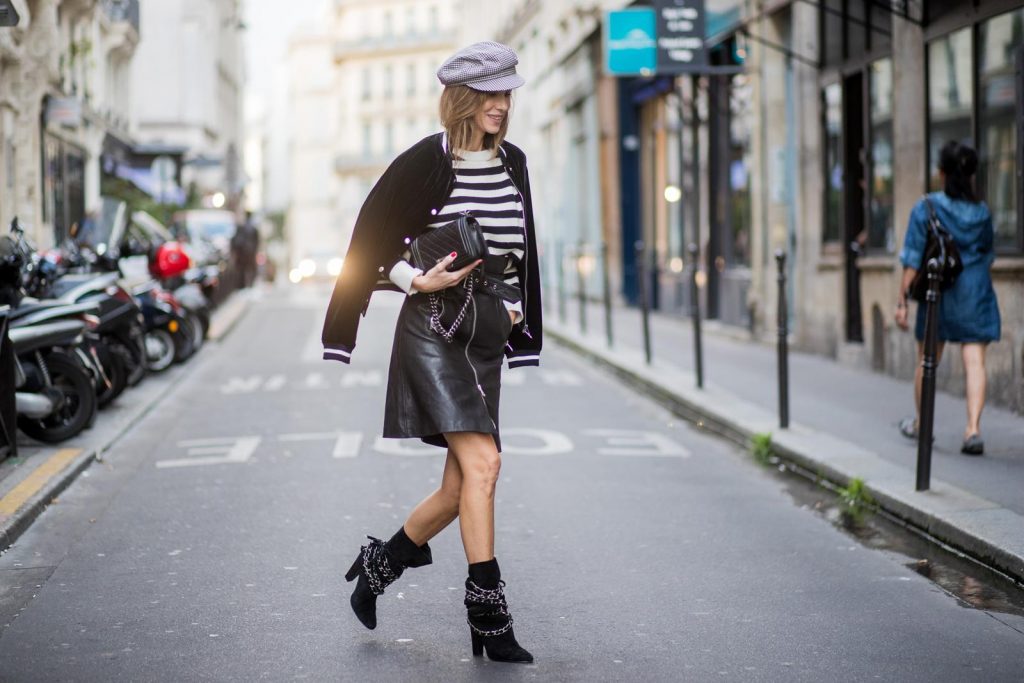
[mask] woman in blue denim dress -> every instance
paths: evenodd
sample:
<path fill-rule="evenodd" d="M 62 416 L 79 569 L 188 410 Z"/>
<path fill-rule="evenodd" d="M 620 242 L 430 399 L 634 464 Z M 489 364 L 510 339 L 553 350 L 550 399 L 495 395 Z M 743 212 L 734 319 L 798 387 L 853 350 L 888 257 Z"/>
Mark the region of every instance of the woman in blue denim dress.
<path fill-rule="evenodd" d="M 937 354 L 940 360 L 945 342 L 960 343 L 966 378 L 967 422 L 961 452 L 967 455 L 983 455 L 984 446 L 980 431 L 980 420 L 985 401 L 986 383 L 985 355 L 988 344 L 1000 339 L 1000 315 L 990 273 L 994 257 L 993 249 L 994 233 L 992 217 L 987 206 L 976 197 L 973 180 L 978 165 L 978 155 L 971 147 L 950 141 L 940 151 L 939 170 L 944 183 L 944 191 L 932 193 L 917 203 L 912 211 L 900 259 L 904 269 L 900 296 L 896 305 L 895 321 L 903 329 L 908 329 L 907 290 L 919 267 L 926 242 L 930 203 L 943 227 L 951 233 L 960 251 L 963 270 L 952 287 L 941 294 L 939 305 Z M 918 351 L 918 363 L 915 373 L 915 399 L 919 412 L 923 370 L 922 365 L 926 306 L 918 305 L 915 329 Z M 900 423 L 900 431 L 909 438 L 917 438 L 917 418 L 907 418 Z"/>

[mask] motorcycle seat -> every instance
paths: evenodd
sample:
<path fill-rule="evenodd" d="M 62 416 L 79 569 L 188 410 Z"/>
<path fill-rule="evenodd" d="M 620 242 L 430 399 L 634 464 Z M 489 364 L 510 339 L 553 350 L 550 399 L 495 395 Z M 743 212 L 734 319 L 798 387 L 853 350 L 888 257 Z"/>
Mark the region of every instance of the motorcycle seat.
<path fill-rule="evenodd" d="M 9 329 L 8 334 L 17 354 L 48 346 L 65 345 L 72 343 L 75 339 L 85 328 L 85 323 L 75 320 L 65 320 L 45 324 Z"/>

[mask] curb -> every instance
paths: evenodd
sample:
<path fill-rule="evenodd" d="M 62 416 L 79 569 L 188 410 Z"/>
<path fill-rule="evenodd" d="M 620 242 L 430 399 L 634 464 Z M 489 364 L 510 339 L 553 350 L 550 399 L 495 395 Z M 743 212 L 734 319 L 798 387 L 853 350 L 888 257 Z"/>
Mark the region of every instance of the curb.
<path fill-rule="evenodd" d="M 109 434 L 103 436 L 99 443 L 83 448 L 70 462 L 49 478 L 31 497 L 6 519 L 0 521 L 0 553 L 10 547 L 31 525 L 53 500 L 73 483 L 81 473 L 85 470 L 126 433 L 143 419 L 191 374 L 195 366 L 191 364 L 187 366 L 179 366 L 182 371 L 175 374 L 160 391 L 152 391 L 151 395 L 138 404 L 121 425 Z M 210 337 L 208 341 L 220 342 L 232 331 L 248 309 L 249 301 L 247 297 L 239 304 L 234 304 L 234 300 L 242 298 L 236 292 L 213 313 L 215 317 L 220 316 L 217 338 Z M 74 443 L 70 443 L 53 451 L 75 449 Z M 54 456 L 50 455 L 40 460 L 40 466 L 44 465 Z"/>
<path fill-rule="evenodd" d="M 615 352 L 566 332 L 558 325 L 548 325 L 544 331 L 560 345 L 594 363 L 689 422 L 746 450 L 755 434 L 772 432 L 772 448 L 777 457 L 844 488 L 855 477 L 861 478 L 881 509 L 912 527 L 1002 573 L 1019 583 L 1024 581 L 1024 517 L 956 487 L 934 479 L 930 492 L 914 492 L 912 473 L 856 445 L 798 424 L 780 432 L 774 414 L 741 398 L 710 386 L 700 390 L 675 389 L 667 385 L 673 380 L 688 379 L 690 383 L 678 382 L 676 386 L 693 386 L 693 376 L 676 369 L 643 366 L 639 353 L 632 363 L 627 353 Z M 1012 533 L 1017 530 L 1012 545 L 991 538 Z M 714 407 L 715 403 L 728 404 L 728 410 Z"/>

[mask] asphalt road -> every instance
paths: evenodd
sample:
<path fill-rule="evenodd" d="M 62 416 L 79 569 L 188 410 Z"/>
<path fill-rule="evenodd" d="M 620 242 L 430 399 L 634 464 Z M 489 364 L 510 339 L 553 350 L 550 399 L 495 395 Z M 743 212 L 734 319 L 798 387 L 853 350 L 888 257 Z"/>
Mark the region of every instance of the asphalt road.
<path fill-rule="evenodd" d="M 377 631 L 366 631 L 349 611 L 344 574 L 366 534 L 386 537 L 398 528 L 410 508 L 439 482 L 444 453 L 413 441 L 380 441 L 385 377 L 397 296 L 381 296 L 364 320 L 352 367 L 319 360 L 319 330 L 326 293 L 306 288 L 265 296 L 222 343 L 205 349 L 186 379 L 49 508 L 0 560 L 0 681 L 505 680 L 595 681 L 776 680 L 1017 681 L 1024 670 L 1024 618 L 968 608 L 889 554 L 865 548 L 818 516 L 797 506 L 777 481 L 732 447 L 679 422 L 666 412 L 556 347 L 544 351 L 541 368 L 506 371 L 502 418 L 505 453 L 497 505 L 497 550 L 519 639 L 537 658 L 533 666 L 502 665 L 472 658 L 462 599 L 466 561 L 455 525 L 433 541 L 435 564 L 408 572 L 381 598 Z"/>

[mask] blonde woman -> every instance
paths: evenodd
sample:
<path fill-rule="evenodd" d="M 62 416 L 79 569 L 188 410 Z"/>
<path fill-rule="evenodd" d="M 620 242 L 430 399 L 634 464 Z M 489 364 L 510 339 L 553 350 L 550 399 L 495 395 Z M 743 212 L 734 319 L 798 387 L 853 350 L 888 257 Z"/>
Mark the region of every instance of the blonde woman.
<path fill-rule="evenodd" d="M 350 363 L 359 319 L 375 289 L 399 289 L 407 294 L 396 325 L 388 382 L 383 436 L 419 439 L 447 450 L 441 486 L 418 504 L 402 527 L 387 543 L 370 536 L 345 578 L 350 581 L 359 578 L 350 603 L 358 619 L 371 630 L 376 627 L 376 598 L 408 568 L 431 563 L 430 540 L 458 517 L 468 565 L 465 599 L 473 653 L 498 661 L 531 663 L 534 657 L 516 642 L 494 551 L 494 498 L 501 462 L 498 411 L 502 360 L 507 359 L 510 368 L 539 364 L 542 336 L 540 287 L 529 180 L 524 152 L 506 141 L 512 90 L 524 84 L 516 70 L 517 58 L 511 47 L 487 41 L 467 47 L 446 60 L 437 73 L 444 88 L 439 106 L 444 132 L 423 139 L 394 160 L 368 196 L 358 216 L 343 270 L 334 288 L 323 332 L 324 358 Z M 442 226 L 467 212 L 481 224 L 489 255 L 458 270 L 448 269 L 458 254 L 452 253 L 425 272 L 408 263 L 408 245 L 425 231 Z M 478 285 L 488 280 L 504 282 L 505 299 Z"/>

